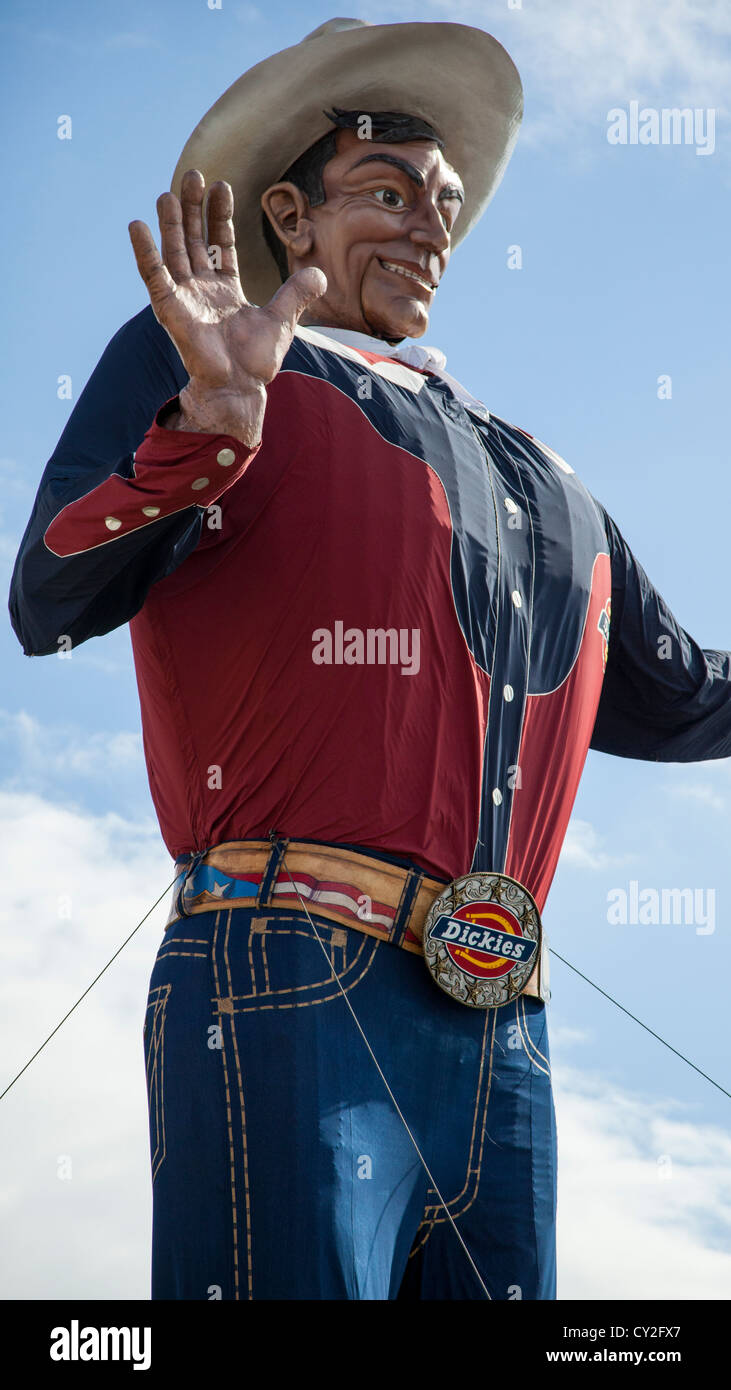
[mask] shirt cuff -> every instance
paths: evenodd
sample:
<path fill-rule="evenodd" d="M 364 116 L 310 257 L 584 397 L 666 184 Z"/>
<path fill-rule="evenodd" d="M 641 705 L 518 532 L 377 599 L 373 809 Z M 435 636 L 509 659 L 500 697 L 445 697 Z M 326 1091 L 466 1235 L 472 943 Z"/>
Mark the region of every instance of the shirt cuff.
<path fill-rule="evenodd" d="M 88 493 L 65 506 L 47 528 L 44 539 L 47 548 L 56 555 L 66 557 L 93 549 L 193 506 L 208 507 L 241 477 L 260 448 L 260 443 L 250 450 L 233 436 L 166 429 L 160 424 L 178 405 L 177 395 L 161 407 L 134 456 L 131 478 L 113 474 Z"/>
<path fill-rule="evenodd" d="M 220 467 L 231 468 L 236 462 L 251 458 L 261 445 L 256 445 L 251 451 L 235 437 L 225 434 L 170 429 L 165 427 L 164 422 L 181 407 L 178 395 L 166 402 L 157 412 L 154 420 L 135 453 L 135 463 L 160 463 L 198 457 L 210 460 L 212 454 L 226 453 L 226 460 L 216 459 Z M 228 477 L 223 487 L 231 485 Z M 233 459 L 227 458 L 230 453 L 234 455 Z M 135 477 L 140 473 L 136 467 Z"/>

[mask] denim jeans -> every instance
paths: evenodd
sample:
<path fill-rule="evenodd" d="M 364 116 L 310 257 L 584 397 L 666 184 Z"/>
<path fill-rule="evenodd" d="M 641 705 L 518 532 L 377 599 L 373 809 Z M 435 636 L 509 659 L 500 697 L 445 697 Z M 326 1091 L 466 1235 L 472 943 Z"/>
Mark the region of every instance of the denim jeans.
<path fill-rule="evenodd" d="M 335 971 L 492 1299 L 555 1299 L 556 1136 L 544 1002 L 527 995 L 496 1010 L 478 1011 L 454 1002 L 437 987 L 419 956 L 313 914 L 326 954 L 302 911 L 224 907 L 179 919 L 166 932 L 152 971 L 144 1032 L 153 1191 L 152 1297 L 156 1299 L 471 1299 L 485 1296 L 335 982 Z"/>

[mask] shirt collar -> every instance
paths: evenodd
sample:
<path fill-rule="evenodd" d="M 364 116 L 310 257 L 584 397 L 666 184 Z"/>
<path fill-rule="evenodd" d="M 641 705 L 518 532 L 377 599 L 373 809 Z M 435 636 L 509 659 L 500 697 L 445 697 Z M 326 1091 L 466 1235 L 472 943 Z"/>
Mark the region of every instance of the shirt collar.
<path fill-rule="evenodd" d="M 483 403 L 476 398 L 459 382 L 445 371 L 447 356 L 438 348 L 417 344 L 405 344 L 395 347 L 384 340 L 346 328 L 312 324 L 313 330 L 353 348 L 392 358 L 409 366 L 432 373 L 444 380 L 462 403 L 482 420 L 489 421 L 489 413 Z"/>
<path fill-rule="evenodd" d="M 316 324 L 311 326 L 314 331 L 321 332 L 325 335 L 354 348 L 379 354 L 389 356 L 397 350 L 384 340 L 374 337 L 346 328 Z"/>

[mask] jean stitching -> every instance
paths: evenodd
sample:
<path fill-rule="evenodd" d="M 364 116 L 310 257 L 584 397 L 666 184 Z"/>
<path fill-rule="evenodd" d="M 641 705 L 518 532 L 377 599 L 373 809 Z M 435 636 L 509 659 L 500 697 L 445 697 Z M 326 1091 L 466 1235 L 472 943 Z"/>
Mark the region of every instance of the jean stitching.
<path fill-rule="evenodd" d="M 247 998 L 247 996 L 230 996 L 230 1013 L 239 1014 L 255 1011 L 300 1008 L 327 1003 L 341 996 L 340 988 L 336 987 L 330 993 L 314 999 L 280 1003 L 262 1003 L 264 996 L 260 996 L 258 1001 L 248 1006 L 236 1007 L 236 999 Z M 371 953 L 359 975 L 354 979 L 343 985 L 344 975 L 339 978 L 339 983 L 346 995 L 360 983 L 372 966 L 378 948 L 381 943 L 374 939 L 366 938 L 371 944 Z M 350 974 L 362 954 L 360 949 L 358 954 L 345 974 Z M 323 984 L 309 986 L 299 986 L 295 989 L 323 989 Z M 295 991 L 291 990 L 285 992 L 290 993 Z"/>
<path fill-rule="evenodd" d="M 234 1300 L 240 1300 L 239 1274 L 238 1216 L 231 1092 L 229 1080 L 229 1070 L 226 1052 L 226 1038 L 225 1019 L 219 1016 L 222 1044 L 221 1048 L 226 1102 L 231 1194 L 234 1284 Z M 220 997 L 220 987 L 217 955 L 217 951 L 221 911 L 216 912 L 212 944 L 212 957 L 215 985 Z M 249 1297 L 251 1297 L 251 1263 L 250 1230 L 247 1231 Z M 227 932 L 224 944 L 224 960 L 230 985 L 230 973 L 227 946 Z M 246 1139 L 244 1130 L 243 1139 L 245 1166 L 245 1188 L 248 1184 L 248 1175 L 246 1163 Z M 246 1197 L 247 1227 L 249 1224 L 248 1191 Z M 232 909 L 228 909 L 228 925 L 230 925 Z M 233 1019 L 229 1028 L 233 1036 Z"/>
<path fill-rule="evenodd" d="M 332 976 L 327 976 L 322 979 L 309 984 L 289 986 L 276 990 L 268 990 L 268 999 L 276 1001 L 279 997 L 327 988 L 332 984 Z M 376 939 L 363 936 L 355 955 L 347 967 L 337 977 L 342 983 L 358 964 L 369 942 L 373 948 L 380 944 Z M 254 986 L 249 993 L 229 994 L 229 998 L 235 1007 L 239 1001 L 244 1001 L 258 997 Z M 301 935 L 317 947 L 317 941 L 310 931 L 291 931 L 288 928 L 287 935 Z M 299 1006 L 299 1000 L 298 1003 L 289 1005 L 270 1003 L 260 1007 L 290 1007 Z M 319 1000 L 304 1001 L 312 1004 Z M 253 962 L 251 966 L 253 978 Z M 286 933 L 277 933 L 278 936 Z"/>
<path fill-rule="evenodd" d="M 234 1020 L 231 1016 L 231 1038 L 233 1045 L 236 1070 L 241 1122 L 242 1152 L 244 1167 L 244 1195 L 246 1218 L 248 1294 L 249 1300 L 253 1300 L 253 1267 L 251 1206 L 248 1167 L 248 1147 L 246 1127 L 246 1115 L 244 1098 L 242 1072 Z M 232 910 L 230 908 L 224 947 L 228 978 L 231 979 L 228 957 L 229 937 Z"/>
<path fill-rule="evenodd" d="M 522 1027 L 520 1017 L 516 1014 L 518 1027 L 527 1057 L 533 1067 L 537 1070 L 550 1078 L 551 1074 L 550 1065 L 547 1058 L 542 1054 L 533 1041 L 528 1028 L 524 1002 L 522 998 L 517 1001 L 522 1013 Z M 546 1067 L 541 1066 L 536 1060 L 532 1053 L 536 1054 L 546 1062 Z"/>
<path fill-rule="evenodd" d="M 485 1126 L 487 1111 L 491 1090 L 493 1070 L 493 1057 L 497 1016 L 497 1010 L 493 1010 L 493 1021 L 489 1057 L 488 1074 L 484 1101 L 480 1105 L 480 1094 L 484 1069 L 486 1037 L 489 1020 L 489 1014 L 486 1019 L 478 1082 L 475 1095 L 475 1110 L 473 1116 L 473 1126 L 465 1180 L 462 1190 L 453 1198 L 446 1200 L 446 1206 L 453 1220 L 459 1218 L 471 1207 L 478 1194 L 484 1150 Z M 442 1207 L 436 1206 L 432 1203 L 425 1207 L 425 1214 L 417 1232 L 417 1237 L 422 1228 L 427 1227 L 420 1241 L 415 1242 L 409 1255 L 411 1259 L 425 1245 L 435 1225 L 443 1224 L 449 1219 Z M 475 1133 L 478 1112 L 481 1116 L 480 1148 L 476 1168 L 473 1168 L 473 1156 Z M 452 1210 L 468 1190 L 472 1176 L 472 1194 L 467 1202 L 457 1211 Z"/>
<path fill-rule="evenodd" d="M 253 938 L 254 936 L 253 921 L 249 923 L 248 946 L 248 956 L 250 975 L 250 982 L 251 986 L 250 993 L 254 996 L 258 995 L 253 953 Z M 228 933 L 227 935 L 227 943 L 228 941 Z"/>
<path fill-rule="evenodd" d="M 172 949 L 166 949 L 164 952 L 165 959 L 174 956 L 178 957 L 195 958 L 207 960 L 208 958 L 208 953 L 197 952 L 193 951 L 179 951 Z"/>
<path fill-rule="evenodd" d="M 154 1182 L 167 1153 L 164 1104 L 164 1058 L 165 1012 L 172 986 L 168 984 L 151 989 L 147 1009 L 153 1008 L 150 1043 L 146 1071 L 149 1095 L 151 1102 L 150 1109 L 155 1142 L 151 1158 L 152 1182 Z"/>
<path fill-rule="evenodd" d="M 473 1177 L 471 1195 L 464 1205 L 457 1210 L 452 1210 L 467 1190 L 468 1182 L 467 1180 L 462 1191 L 456 1198 L 448 1200 L 446 1204 L 453 1219 L 460 1217 L 472 1206 L 478 1195 L 484 1151 L 487 1114 L 492 1087 L 494 1047 L 497 1018 L 497 1010 L 493 1010 L 493 1024 L 491 1036 L 488 1072 L 484 1102 L 481 1107 L 480 1138 L 480 1145 L 476 1168 L 472 1169 Z M 446 1214 L 438 1211 L 435 1217 L 435 1224 L 442 1224 L 448 1220 Z M 468 1181 L 470 1175 L 468 1169 Z"/>

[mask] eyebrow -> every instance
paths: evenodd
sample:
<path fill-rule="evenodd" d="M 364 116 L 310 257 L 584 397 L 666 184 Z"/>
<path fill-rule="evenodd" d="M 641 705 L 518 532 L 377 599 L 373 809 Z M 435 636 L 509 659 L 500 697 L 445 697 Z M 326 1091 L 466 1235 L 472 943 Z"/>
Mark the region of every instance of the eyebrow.
<path fill-rule="evenodd" d="M 365 156 L 351 168 L 355 169 L 368 162 L 377 162 L 390 164 L 404 172 L 414 183 L 419 188 L 424 188 L 424 178 L 417 168 L 407 161 L 395 155 L 383 154 L 371 154 Z M 460 187 L 454 184 L 444 186 L 438 196 L 438 200 L 450 198 L 457 198 L 460 202 L 464 203 L 464 195 Z"/>

